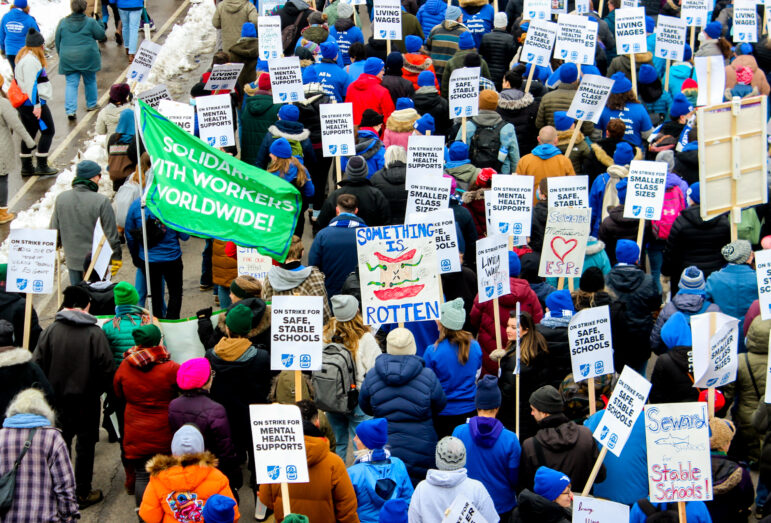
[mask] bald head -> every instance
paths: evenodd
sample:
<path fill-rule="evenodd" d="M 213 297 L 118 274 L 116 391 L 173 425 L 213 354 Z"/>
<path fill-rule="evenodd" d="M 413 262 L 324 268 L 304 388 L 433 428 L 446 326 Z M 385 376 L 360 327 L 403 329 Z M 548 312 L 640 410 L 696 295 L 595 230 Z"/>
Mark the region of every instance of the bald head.
<path fill-rule="evenodd" d="M 555 128 L 551 126 L 544 126 L 539 132 L 538 139 L 539 143 L 544 144 L 552 144 L 556 145 L 558 140 L 558 136 L 557 132 Z"/>

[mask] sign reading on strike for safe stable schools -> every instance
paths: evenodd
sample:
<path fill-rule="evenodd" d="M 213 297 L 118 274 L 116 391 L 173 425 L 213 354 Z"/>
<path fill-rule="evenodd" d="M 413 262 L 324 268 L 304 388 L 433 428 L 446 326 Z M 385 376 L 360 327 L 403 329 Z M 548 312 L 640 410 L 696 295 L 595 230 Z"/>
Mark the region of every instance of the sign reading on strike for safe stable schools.
<path fill-rule="evenodd" d="M 591 210 L 584 208 L 549 208 L 545 230 L 543 246 L 538 275 L 545 277 L 578 277 L 582 274 L 586 245 L 590 230 L 590 224 Z"/>
<path fill-rule="evenodd" d="M 681 7 L 681 19 L 683 19 L 688 27 L 704 27 L 708 22 L 708 14 L 712 9 L 712 0 L 682 0 Z"/>
<path fill-rule="evenodd" d="M 478 114 L 479 85 L 480 67 L 463 67 L 452 71 L 449 84 L 449 110 L 451 118 L 460 117 L 470 117 Z"/>
<path fill-rule="evenodd" d="M 632 160 L 629 171 L 626 201 L 624 207 L 624 218 L 632 218 L 648 220 L 659 220 L 661 217 L 668 166 L 666 162 Z"/>
<path fill-rule="evenodd" d="M 645 428 L 650 502 L 708 501 L 713 499 L 712 477 L 710 449 L 708 405 L 704 402 L 688 402 L 684 403 L 654 404 L 645 406 Z"/>
<path fill-rule="evenodd" d="M 320 117 L 322 133 L 322 149 L 324 157 L 341 156 L 347 156 L 355 154 L 355 146 L 352 103 L 338 103 L 336 104 L 320 104 Z"/>
<path fill-rule="evenodd" d="M 571 318 L 568 328 L 568 332 L 573 375 L 576 382 L 595 377 L 614 373 L 613 354 L 609 307 L 605 305 L 581 310 Z"/>
<path fill-rule="evenodd" d="M 295 405 L 270 404 L 270 405 L 249 405 L 254 459 L 258 484 L 289 483 L 309 483 L 302 419 L 299 408 Z"/>
<path fill-rule="evenodd" d="M 448 207 L 452 180 L 444 177 L 431 175 L 413 175 L 409 180 L 406 187 L 408 195 L 406 210 L 406 214 L 417 213 L 424 213 Z"/>
<path fill-rule="evenodd" d="M 152 107 L 157 109 L 162 101 L 166 100 L 168 101 L 173 100 L 165 84 L 161 84 L 151 89 L 142 92 L 137 95 L 137 99 L 144 101 Z"/>
<path fill-rule="evenodd" d="M 198 126 L 200 139 L 212 147 L 225 147 L 235 145 L 235 140 L 233 126 L 233 113 L 231 105 L 231 96 L 228 94 L 203 96 L 195 98 L 196 104 L 196 110 L 198 117 Z"/>
<path fill-rule="evenodd" d="M 194 134 L 195 107 L 189 104 L 168 100 L 160 100 L 158 108 L 159 113 L 166 117 L 170 121 L 176 124 L 190 134 Z"/>
<path fill-rule="evenodd" d="M 588 195 L 588 175 L 577 175 L 575 176 L 565 176 L 547 177 L 547 184 L 548 195 L 547 199 L 548 207 L 567 208 L 565 207 L 589 208 Z"/>
<path fill-rule="evenodd" d="M 755 261 L 758 291 L 759 304 L 761 317 L 764 320 L 771 319 L 771 250 L 764 250 L 755 252 Z"/>
<path fill-rule="evenodd" d="M 750 43 L 757 42 L 757 10 L 755 0 L 734 0 L 733 23 L 733 40 L 735 43 L 744 42 Z"/>
<path fill-rule="evenodd" d="M 162 47 L 161 45 L 153 42 L 150 39 L 143 40 L 138 49 L 133 61 L 130 66 L 126 77 L 127 81 L 133 81 L 140 83 L 146 79 L 148 74 Z"/>
<path fill-rule="evenodd" d="M 438 265 L 439 272 L 443 274 L 445 273 L 460 272 L 461 268 L 457 232 L 454 213 L 451 209 L 446 208 L 426 213 L 417 213 L 407 214 L 407 223 L 412 223 L 433 224 L 436 230 L 434 239 L 437 251 Z"/>
<path fill-rule="evenodd" d="M 383 40 L 402 40 L 402 35 L 401 23 L 402 11 L 400 0 L 375 0 L 373 7 L 373 38 Z"/>
<path fill-rule="evenodd" d="M 430 136 L 416 135 L 410 135 L 408 141 L 406 171 L 406 177 L 408 184 L 412 175 L 421 175 L 442 176 L 444 169 L 444 137 L 432 135 Z"/>
<path fill-rule="evenodd" d="M 273 296 L 271 304 L 271 370 L 321 370 L 323 317 L 323 296 Z"/>
<path fill-rule="evenodd" d="M 262 60 L 267 60 L 279 58 L 283 53 L 283 46 L 281 38 L 281 21 L 280 16 L 259 16 L 258 20 L 259 48 L 259 55 Z"/>
<path fill-rule="evenodd" d="M 237 246 L 237 267 L 238 275 L 249 275 L 261 282 L 266 278 L 268 273 L 272 266 L 272 259 L 259 253 L 256 249 Z"/>
<path fill-rule="evenodd" d="M 203 89 L 212 91 L 221 90 L 230 90 L 234 89 L 239 75 L 243 67 L 244 63 L 229 63 L 225 64 L 215 64 L 208 79 Z"/>
<path fill-rule="evenodd" d="M 567 112 L 567 116 L 577 119 L 598 123 L 599 119 L 606 104 L 615 80 L 597 75 L 584 75 L 576 93 Z"/>
<path fill-rule="evenodd" d="M 8 261 L 6 283 L 6 292 L 14 292 L 32 294 L 48 294 L 53 292 L 54 288 L 55 263 L 57 239 L 57 231 L 52 229 L 11 229 L 9 235 Z M 109 243 L 105 241 L 105 247 L 111 251 Z"/>
<path fill-rule="evenodd" d="M 477 277 L 478 287 L 478 302 L 482 303 L 511 293 L 509 277 L 508 260 L 508 237 L 503 235 L 490 235 L 485 238 L 478 240 L 476 246 Z"/>
<path fill-rule="evenodd" d="M 683 59 L 686 40 L 686 27 L 684 19 L 662 15 L 659 14 L 655 34 L 656 34 L 655 47 L 655 57 L 670 60 L 679 61 Z"/>
<path fill-rule="evenodd" d="M 525 41 L 520 57 L 520 61 L 534 65 L 543 66 L 548 64 L 550 60 L 557 32 L 557 23 L 546 21 L 534 21 L 530 22 Z"/>
<path fill-rule="evenodd" d="M 296 55 L 291 57 L 279 58 L 268 60 L 269 71 L 271 82 L 271 87 L 274 103 L 291 103 L 305 100 L 302 78 L 299 59 Z"/>
<path fill-rule="evenodd" d="M 487 192 L 491 196 L 490 203 L 490 223 L 495 234 L 511 235 L 515 237 L 515 244 L 523 243 L 524 238 L 530 234 L 533 196 L 533 177 L 524 175 L 493 175 L 491 183 L 491 191 Z"/>
<path fill-rule="evenodd" d="M 738 358 L 737 354 L 739 330 L 738 328 L 739 320 L 725 314 L 713 312 L 691 316 L 691 324 L 693 355 L 693 364 L 694 386 L 702 388 L 722 386 L 735 381 L 738 367 Z M 710 317 L 715 314 L 715 332 L 710 338 Z"/>
<path fill-rule="evenodd" d="M 647 49 L 645 19 L 645 11 L 643 7 L 636 7 L 632 8 L 620 8 L 615 11 L 615 25 L 616 45 L 618 54 L 631 54 L 643 52 Z"/>
<path fill-rule="evenodd" d="M 589 497 L 575 496 L 573 500 L 572 523 L 628 523 L 630 510 L 628 505 L 623 504 L 601 499 Z"/>
<path fill-rule="evenodd" d="M 648 396 L 652 384 L 627 365 L 624 368 L 616 385 L 598 426 L 592 436 L 603 445 L 607 447 L 610 452 L 619 457 L 631 433 L 632 427 L 641 413 Z"/>
<path fill-rule="evenodd" d="M 437 231 L 432 224 L 407 224 L 379 227 L 356 228 L 358 266 L 360 275 L 362 311 L 364 323 L 368 325 L 433 320 L 439 319 L 439 291 L 435 237 Z"/>
<path fill-rule="evenodd" d="M 558 18 L 558 28 L 554 51 L 554 56 L 567 62 L 578 63 L 582 62 L 585 36 L 584 31 L 588 18 L 582 15 L 564 14 L 560 14 Z"/>

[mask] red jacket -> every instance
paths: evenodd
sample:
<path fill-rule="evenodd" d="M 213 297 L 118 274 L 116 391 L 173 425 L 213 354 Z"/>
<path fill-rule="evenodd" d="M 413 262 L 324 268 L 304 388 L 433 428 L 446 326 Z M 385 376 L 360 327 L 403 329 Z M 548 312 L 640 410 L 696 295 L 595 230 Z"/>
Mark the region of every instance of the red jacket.
<path fill-rule="evenodd" d="M 413 84 L 415 90 L 417 91 L 419 88 L 417 81 L 419 74 L 424 71 L 430 71 L 436 75 L 433 63 L 430 57 L 419 53 L 406 53 L 403 55 L 404 61 L 404 65 L 402 71 L 402 76 Z M 435 86 L 437 90 L 441 88 L 438 80 L 435 80 Z"/>
<path fill-rule="evenodd" d="M 361 74 L 358 79 L 351 84 L 348 88 L 345 101 L 352 103 L 354 125 L 359 126 L 363 114 L 366 109 L 372 109 L 383 116 L 384 123 L 395 109 L 393 101 L 388 90 L 381 85 L 381 79 L 376 76 L 368 74 Z"/>
<path fill-rule="evenodd" d="M 520 301 L 520 310 L 532 314 L 535 323 L 539 323 L 543 317 L 543 311 L 537 296 L 526 280 L 518 278 L 510 278 L 511 293 L 499 298 L 500 324 L 502 348 L 506 347 L 508 340 L 506 334 L 506 328 L 510 315 L 516 308 L 516 302 Z M 477 339 L 483 351 L 483 374 L 489 374 L 497 376 L 498 370 L 498 364 L 489 358 L 490 353 L 496 349 L 496 336 L 495 338 L 493 299 L 480 304 L 478 295 L 475 300 L 469 317 L 473 328 L 478 331 Z"/>

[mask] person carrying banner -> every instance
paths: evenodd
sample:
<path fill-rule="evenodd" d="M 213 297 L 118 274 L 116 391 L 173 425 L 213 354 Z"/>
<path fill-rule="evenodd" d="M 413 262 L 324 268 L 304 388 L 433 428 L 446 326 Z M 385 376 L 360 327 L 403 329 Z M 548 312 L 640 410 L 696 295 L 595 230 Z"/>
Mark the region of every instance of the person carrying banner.
<path fill-rule="evenodd" d="M 572 513 L 571 508 L 573 497 L 570 478 L 563 473 L 542 465 L 536 472 L 535 483 L 532 490 L 524 488 L 519 497 L 519 506 L 513 511 L 510 523 L 566 523 L 572 521 Z"/>

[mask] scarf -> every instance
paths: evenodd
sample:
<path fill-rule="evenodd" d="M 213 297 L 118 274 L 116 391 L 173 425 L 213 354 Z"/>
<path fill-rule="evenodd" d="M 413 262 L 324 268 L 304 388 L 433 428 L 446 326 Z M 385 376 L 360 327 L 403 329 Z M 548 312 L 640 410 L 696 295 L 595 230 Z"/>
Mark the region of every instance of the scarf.
<path fill-rule="evenodd" d="M 44 416 L 36 414 L 26 413 L 19 413 L 7 418 L 3 422 L 3 428 L 31 428 L 51 426 L 51 422 Z"/>
<path fill-rule="evenodd" d="M 546 313 L 541 322 L 545 327 L 554 328 L 566 327 L 569 325 L 572 315 L 569 311 L 562 311 L 562 316 L 556 317 L 552 316 L 551 311 Z"/>
<path fill-rule="evenodd" d="M 362 226 L 361 222 L 351 219 L 340 219 L 332 221 L 329 225 L 329 227 L 352 228 L 360 227 Z M 351 216 L 355 216 L 348 213 L 342 213 L 338 216 L 341 218 L 346 215 Z"/>
<path fill-rule="evenodd" d="M 145 310 L 141 307 L 137 305 L 127 304 L 122 305 L 117 305 L 115 308 L 115 315 L 118 316 L 128 315 L 135 314 L 141 316 L 145 314 Z"/>
<path fill-rule="evenodd" d="M 72 182 L 72 187 L 83 186 L 89 190 L 93 192 L 98 192 L 99 187 L 96 183 L 89 179 L 75 177 Z"/>
<path fill-rule="evenodd" d="M 245 361 L 241 358 L 245 357 L 251 347 L 251 341 L 247 338 L 229 338 L 225 337 L 220 340 L 214 348 L 214 353 L 223 360 L 228 361 Z"/>
<path fill-rule="evenodd" d="M 149 347 L 137 347 L 135 346 L 125 352 L 124 359 L 136 367 L 141 368 L 149 366 L 156 363 L 162 363 L 170 360 L 170 355 L 164 346 Z"/>

